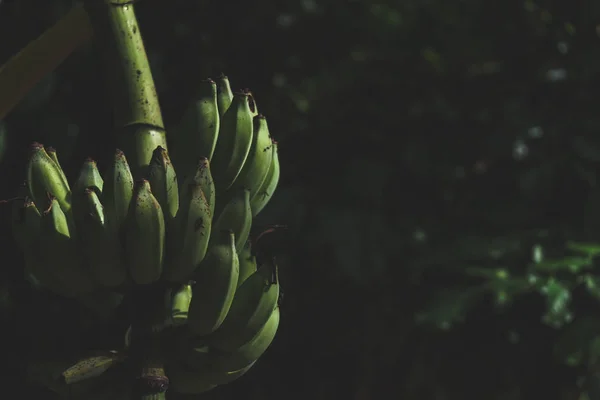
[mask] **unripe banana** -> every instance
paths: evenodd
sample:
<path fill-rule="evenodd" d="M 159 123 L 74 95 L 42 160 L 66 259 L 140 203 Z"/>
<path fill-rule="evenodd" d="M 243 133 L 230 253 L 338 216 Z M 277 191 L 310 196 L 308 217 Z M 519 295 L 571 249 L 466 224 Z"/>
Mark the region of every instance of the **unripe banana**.
<path fill-rule="evenodd" d="M 97 194 L 101 194 L 103 189 L 104 182 L 99 171 L 98 170 L 96 162 L 91 158 L 88 157 L 84 162 L 81 169 L 77 180 L 72 191 L 82 193 L 87 188 L 92 188 Z"/>
<path fill-rule="evenodd" d="M 253 362 L 242 369 L 231 371 L 215 369 L 215 364 L 216 360 L 213 352 L 207 347 L 202 345 L 201 340 L 193 340 L 191 341 L 185 341 L 167 363 L 167 373 L 170 379 L 174 375 L 176 375 L 175 380 L 178 384 L 174 385 L 176 390 L 188 393 L 193 393 L 213 385 L 221 385 L 232 382 L 242 376 L 251 369 L 255 362 Z M 169 366 L 174 367 L 169 370 Z"/>
<path fill-rule="evenodd" d="M 90 158 L 86 158 L 80 170 L 78 178 L 73 186 L 72 197 L 72 205 L 75 225 L 78 230 L 83 227 L 85 216 L 87 215 L 88 205 L 88 200 L 84 191 L 90 187 L 99 196 L 102 192 L 104 183 L 99 171 L 98 171 L 96 162 Z"/>
<path fill-rule="evenodd" d="M 134 180 L 126 158 L 123 152 L 117 149 L 113 159 L 104 175 L 105 181 L 102 196 L 102 203 L 105 208 L 105 212 L 107 219 L 109 228 L 113 235 L 121 238 L 120 232 L 129 211 L 133 194 Z"/>
<path fill-rule="evenodd" d="M 168 281 L 182 283 L 188 281 L 193 273 L 205 257 L 207 252 L 211 232 L 212 218 L 209 206 L 202 191 L 202 186 L 192 183 L 183 188 L 180 209 L 172 225 L 169 237 L 169 260 L 163 277 Z"/>
<path fill-rule="evenodd" d="M 46 147 L 46 151 L 49 156 L 54 162 L 57 166 L 61 174 L 62 178 L 64 182 L 68 182 L 68 180 L 64 172 L 58 159 L 58 158 L 56 150 L 52 147 L 48 147 L 47 149 Z"/>
<path fill-rule="evenodd" d="M 221 125 L 216 147 L 211 162 L 213 175 L 218 192 L 223 193 L 231 186 L 238 176 L 248 156 L 253 138 L 253 124 L 252 120 L 253 116 L 250 107 L 250 102 L 251 96 L 242 92 L 234 93 L 234 95 L 231 105 L 221 119 Z"/>
<path fill-rule="evenodd" d="M 231 198 L 225 206 L 213 225 L 213 232 L 218 232 L 224 230 L 232 230 L 236 238 L 236 249 L 242 250 L 249 236 L 252 223 L 252 214 L 250 204 L 250 190 L 243 188 L 231 193 Z"/>
<path fill-rule="evenodd" d="M 212 176 L 210 164 L 208 159 L 203 157 L 198 162 L 196 170 L 193 181 L 200 185 L 204 194 L 206 200 L 210 208 L 211 216 L 214 216 L 215 203 L 215 199 L 216 191 L 214 181 Z"/>
<path fill-rule="evenodd" d="M 253 120 L 254 127 L 253 130 L 254 133 L 252 143 L 248 157 L 239 175 L 235 181 L 232 187 L 245 187 L 250 189 L 250 193 L 251 199 L 259 191 L 266 178 L 270 168 L 273 155 L 272 146 L 272 141 L 269 132 L 267 120 L 263 115 L 256 115 Z"/>
<path fill-rule="evenodd" d="M 193 333 L 197 335 L 208 335 L 217 329 L 226 317 L 234 297 L 239 273 L 239 260 L 235 246 L 235 236 L 230 230 L 216 232 L 205 259 L 195 272 L 193 278 L 196 283 L 192 286 L 193 293 L 188 316 L 188 325 Z"/>
<path fill-rule="evenodd" d="M 75 241 L 72 237 L 66 215 L 61 208 L 57 198 L 53 198 L 49 208 L 43 212 L 41 218 L 39 244 L 44 265 L 60 283 L 64 290 L 60 294 L 69 297 L 77 297 L 92 292 L 95 288 L 91 278 L 82 267 L 79 259 Z"/>
<path fill-rule="evenodd" d="M 253 117 L 258 115 L 259 114 L 257 106 L 256 101 L 253 94 L 250 90 L 246 88 L 242 91 L 250 96 L 249 100 L 250 100 L 249 106 L 252 113 Z"/>
<path fill-rule="evenodd" d="M 159 145 L 154 151 L 150 163 L 148 173 L 148 180 L 150 184 L 152 192 L 161 206 L 165 219 L 166 226 L 168 227 L 170 223 L 177 213 L 179 205 L 179 194 L 176 173 L 167 151 Z"/>
<path fill-rule="evenodd" d="M 223 74 L 216 78 L 217 92 L 217 102 L 218 106 L 219 114 L 222 117 L 230 106 L 232 102 L 233 95 L 228 77 Z"/>
<path fill-rule="evenodd" d="M 280 312 L 278 306 L 273 311 L 266 323 L 256 336 L 247 343 L 236 350 L 232 352 L 215 355 L 214 369 L 218 371 L 230 371 L 243 369 L 257 360 L 267 349 L 271 344 L 276 334 L 280 320 Z"/>
<path fill-rule="evenodd" d="M 38 143 L 34 143 L 31 147 L 31 154 L 27 168 L 27 179 L 28 189 L 33 201 L 41 212 L 49 208 L 51 202 L 49 194 L 57 200 L 61 208 L 65 214 L 71 228 L 73 228 L 71 205 L 71 192 L 67 181 L 63 178 L 64 174 L 55 162 L 49 156 L 42 145 Z"/>
<path fill-rule="evenodd" d="M 220 126 L 220 118 L 217 100 L 217 85 L 211 78 L 201 81 L 197 94 L 192 102 L 186 110 L 178 126 L 172 133 L 170 138 L 173 142 L 171 149 L 172 158 L 177 166 L 177 170 L 182 176 L 182 180 L 186 178 L 183 173 L 187 174 L 192 171 L 199 157 L 205 157 L 211 160 L 215 148 Z"/>
<path fill-rule="evenodd" d="M 162 273 L 164 257 L 165 224 L 162 208 L 152 193 L 149 182 L 145 179 L 136 183 L 130 211 L 126 222 L 125 245 L 125 254 L 126 262 L 129 268 L 130 275 L 134 282 L 141 285 L 153 283 L 159 279 Z"/>
<path fill-rule="evenodd" d="M 193 293 L 191 284 L 187 283 L 180 286 L 173 294 L 171 300 L 171 315 L 172 325 L 179 326 L 187 323 L 188 315 L 189 308 Z"/>
<path fill-rule="evenodd" d="M 84 265 L 88 268 L 94 281 L 104 286 L 115 287 L 122 285 L 127 280 L 127 271 L 121 259 L 120 240 L 109 230 L 103 207 L 97 193 L 92 188 L 84 189 L 82 199 L 85 203 L 75 209 L 76 221 L 82 221 L 78 231 L 82 246 L 83 258 Z"/>
<path fill-rule="evenodd" d="M 223 351 L 233 351 L 251 340 L 264 327 L 277 305 L 279 297 L 279 287 L 277 266 L 273 259 L 271 263 L 263 265 L 253 274 L 245 280 L 237 290 L 227 316 L 210 341 L 211 345 Z"/>
<path fill-rule="evenodd" d="M 13 234 L 17 243 L 23 254 L 25 263 L 25 275 L 32 284 L 38 284 L 51 290 L 56 293 L 62 293 L 64 291 L 60 283 L 40 258 L 39 249 L 37 246 L 39 244 L 41 215 L 34 203 L 26 196 L 23 201 L 15 200 L 13 204 L 12 226 Z"/>
<path fill-rule="evenodd" d="M 245 280 L 257 271 L 257 261 L 255 256 L 251 252 L 250 241 L 247 241 L 243 249 L 239 252 L 240 270 L 237 286 L 239 288 Z"/>
<path fill-rule="evenodd" d="M 274 140 L 272 143 L 272 150 L 273 154 L 270 167 L 266 178 L 260 188 L 251 199 L 252 216 L 255 217 L 268 203 L 272 197 L 278 185 L 280 176 L 280 167 L 278 153 L 278 144 Z"/>

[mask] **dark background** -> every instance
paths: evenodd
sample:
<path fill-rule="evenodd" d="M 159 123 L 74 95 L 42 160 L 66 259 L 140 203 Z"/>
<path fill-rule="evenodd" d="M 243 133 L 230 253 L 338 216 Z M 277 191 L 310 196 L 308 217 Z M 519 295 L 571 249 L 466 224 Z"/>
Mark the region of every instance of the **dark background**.
<path fill-rule="evenodd" d="M 279 257 L 284 295 L 281 327 L 275 342 L 254 368 L 238 381 L 202 396 L 208 400 L 243 396 L 254 399 L 453 399 L 476 398 L 511 400 L 531 398 L 578 400 L 581 391 L 597 396 L 594 360 L 569 368 L 554 348 L 572 321 L 600 316 L 594 293 L 577 283 L 580 276 L 595 278 L 594 270 L 534 275 L 528 273 L 534 247 L 549 257 L 562 258 L 567 240 L 599 241 L 600 199 L 596 175 L 600 158 L 600 3 L 589 1 L 372 1 L 292 0 L 239 2 L 172 0 L 143 0 L 136 9 L 156 83 L 167 128 L 179 119 L 199 80 L 226 72 L 234 89 L 251 88 L 280 148 L 282 176 L 278 192 L 254 225 L 285 224 L 288 229 L 267 239 L 270 250 Z M 110 110 L 97 57 L 89 46 L 77 52 L 35 88 L 0 126 L 0 198 L 10 198 L 23 176 L 28 144 L 34 140 L 56 147 L 63 166 L 72 177 L 87 155 L 102 161 L 113 152 L 106 139 L 111 133 Z M 13 387 L 23 379 L 22 367 L 30 358 L 83 336 L 76 326 L 80 309 L 31 290 L 24 280 L 8 224 L 10 207 L 4 206 L 2 212 L 2 281 L 3 379 Z M 69 1 L 6 0 L 0 3 L 0 59 L 2 63 L 58 20 L 72 5 Z M 510 280 L 495 279 L 497 267 L 510 272 Z M 587 343 L 587 339 L 574 339 L 587 355 L 593 353 Z M 544 285 L 519 286 L 520 282 L 540 278 Z M 559 293 L 571 299 L 560 303 Z"/>

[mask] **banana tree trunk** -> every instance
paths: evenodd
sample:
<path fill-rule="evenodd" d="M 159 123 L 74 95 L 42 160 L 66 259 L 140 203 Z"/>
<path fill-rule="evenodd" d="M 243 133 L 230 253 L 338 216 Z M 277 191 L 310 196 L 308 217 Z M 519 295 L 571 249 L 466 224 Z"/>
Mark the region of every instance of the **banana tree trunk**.
<path fill-rule="evenodd" d="M 125 153 L 135 179 L 144 177 L 153 152 L 157 146 L 167 148 L 166 135 L 156 90 L 134 9 L 132 3 L 116 0 L 88 0 L 85 5 L 94 29 L 94 39 L 101 54 L 106 80 L 110 90 L 117 145 Z M 168 384 L 168 379 L 165 374 L 159 337 L 160 333 L 155 327 L 160 325 L 161 311 L 162 289 L 158 287 L 140 289 L 133 294 L 134 302 L 131 312 L 132 324 L 130 357 L 135 379 L 132 395 L 133 399 L 152 400 L 164 399 Z"/>
<path fill-rule="evenodd" d="M 136 179 L 143 177 L 153 152 L 157 146 L 167 148 L 165 131 L 157 94 L 133 5 L 129 2 L 114 0 L 88 0 L 86 5 L 94 30 L 94 36 L 101 54 L 107 82 L 110 90 L 114 123 L 116 131 L 117 145 L 125 154 L 132 169 L 132 173 Z"/>

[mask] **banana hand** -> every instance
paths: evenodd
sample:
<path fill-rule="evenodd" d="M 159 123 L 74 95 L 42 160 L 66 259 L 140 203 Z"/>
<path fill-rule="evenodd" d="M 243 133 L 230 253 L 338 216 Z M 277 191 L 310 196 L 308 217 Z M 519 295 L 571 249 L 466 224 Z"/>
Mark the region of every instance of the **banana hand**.
<path fill-rule="evenodd" d="M 273 260 L 271 263 L 262 266 L 242 283 L 236 292 L 229 313 L 210 341 L 211 345 L 223 351 L 233 351 L 251 340 L 267 323 L 277 305 L 279 297 L 279 287 L 277 266 Z"/>

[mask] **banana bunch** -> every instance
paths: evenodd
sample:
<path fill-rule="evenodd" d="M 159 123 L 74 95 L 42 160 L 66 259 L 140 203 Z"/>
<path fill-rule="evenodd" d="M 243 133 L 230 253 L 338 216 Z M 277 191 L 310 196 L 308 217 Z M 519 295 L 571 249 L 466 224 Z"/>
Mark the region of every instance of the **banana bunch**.
<path fill-rule="evenodd" d="M 13 233 L 25 259 L 25 275 L 33 282 L 58 295 L 75 299 L 107 316 L 128 296 L 134 296 L 138 287 L 165 287 L 165 331 L 175 332 L 165 336 L 165 368 L 172 388 L 183 393 L 199 393 L 234 380 L 248 371 L 271 344 L 279 325 L 279 282 L 275 260 L 259 265 L 250 250 L 249 238 L 253 219 L 268 203 L 278 185 L 280 173 L 277 143 L 271 137 L 266 118 L 258 112 L 253 96 L 249 91 L 232 92 L 227 76 L 202 81 L 196 96 L 168 137 L 170 152 L 160 146 L 155 149 L 143 176 L 133 176 L 124 153 L 119 149 L 101 172 L 95 160 L 86 158 L 76 179 L 69 180 L 61 167 L 55 150 L 33 143 L 21 195 L 13 208 Z"/>

